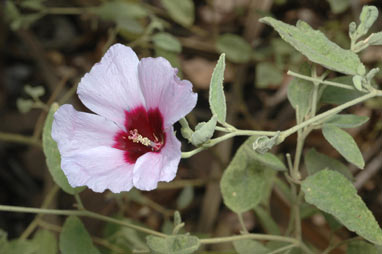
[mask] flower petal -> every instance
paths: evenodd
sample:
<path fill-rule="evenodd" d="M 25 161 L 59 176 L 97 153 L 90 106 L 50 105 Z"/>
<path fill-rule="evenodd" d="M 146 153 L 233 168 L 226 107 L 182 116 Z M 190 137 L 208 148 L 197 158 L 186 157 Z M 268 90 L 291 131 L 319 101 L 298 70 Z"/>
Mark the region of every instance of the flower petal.
<path fill-rule="evenodd" d="M 138 65 L 139 61 L 134 51 L 129 47 L 120 44 L 116 44 L 109 48 L 109 49 L 99 63 L 95 64 L 92 68 L 90 72 L 85 75 L 81 80 L 77 92 L 83 104 L 96 113 L 123 126 L 124 122 L 124 111 L 139 105 L 144 105 L 144 99 L 139 86 L 138 75 Z"/>
<path fill-rule="evenodd" d="M 145 99 L 147 110 L 158 107 L 163 115 L 165 120 L 164 127 L 166 128 L 173 124 L 188 113 L 195 107 L 197 99 L 197 94 L 192 92 L 192 84 L 186 80 L 181 80 L 176 76 L 177 69 L 173 68 L 166 59 L 160 57 L 158 58 L 143 58 L 139 64 L 138 71 L 139 69 L 139 78 L 141 85 L 141 89 Z"/>
<path fill-rule="evenodd" d="M 135 165 L 134 170 L 133 182 L 135 187 L 142 190 L 152 190 L 156 188 L 159 181 L 164 181 L 169 182 L 175 178 L 181 156 L 180 143 L 175 136 L 172 127 L 166 130 L 166 135 L 167 139 L 165 145 L 159 153 L 149 152 L 138 158 Z"/>
<path fill-rule="evenodd" d="M 64 156 L 84 150 L 100 146 L 105 146 L 112 147 L 114 143 L 114 137 L 117 132 L 121 130 L 115 123 L 100 116 L 92 114 L 76 111 L 72 105 L 62 105 L 55 114 L 52 129 L 52 137 L 57 142 L 60 153 Z"/>
<path fill-rule="evenodd" d="M 122 191 L 129 191 L 133 185 L 133 165 L 127 164 L 124 160 L 123 152 L 124 151 L 108 147 L 103 146 L 73 153 L 69 156 L 62 156 L 61 161 L 61 166 L 71 186 L 76 187 L 85 185 L 96 192 L 102 192 L 106 189 L 110 189 L 113 193 L 118 193 Z"/>

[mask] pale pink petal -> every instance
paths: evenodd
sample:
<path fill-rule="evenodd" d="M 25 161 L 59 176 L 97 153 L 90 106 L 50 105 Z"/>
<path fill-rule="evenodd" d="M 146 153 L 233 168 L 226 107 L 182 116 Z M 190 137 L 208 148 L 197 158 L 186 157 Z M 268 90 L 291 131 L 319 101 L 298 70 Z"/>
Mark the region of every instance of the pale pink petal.
<path fill-rule="evenodd" d="M 52 127 L 52 137 L 57 143 L 61 155 L 67 155 L 88 149 L 100 146 L 107 146 L 112 147 L 114 143 L 114 137 L 121 129 L 113 122 L 103 117 L 93 114 L 76 111 L 72 105 L 67 104 L 60 107 L 54 115 L 54 119 Z"/>
<path fill-rule="evenodd" d="M 133 165 L 126 163 L 124 159 L 124 151 L 109 147 L 101 146 L 72 154 L 69 156 L 62 156 L 61 161 L 61 166 L 71 186 L 76 187 L 85 185 L 96 192 L 102 192 L 106 189 L 110 189 L 113 193 L 118 193 L 122 191 L 129 191 L 133 185 Z"/>
<path fill-rule="evenodd" d="M 109 49 L 99 63 L 95 64 L 89 73 L 82 78 L 77 91 L 80 99 L 89 109 L 98 114 L 116 122 L 118 125 L 123 126 L 125 118 L 124 111 L 144 104 L 144 99 L 139 86 L 138 75 L 138 65 L 139 61 L 135 53 L 132 49 L 121 44 L 116 44 L 109 48 Z"/>
<path fill-rule="evenodd" d="M 142 190 L 152 190 L 156 188 L 159 181 L 164 181 L 169 182 L 175 178 L 181 156 L 180 143 L 175 136 L 172 127 L 166 130 L 166 143 L 162 150 L 158 153 L 149 152 L 141 156 L 136 162 L 134 167 L 134 171 L 133 182 L 135 187 Z"/>
<path fill-rule="evenodd" d="M 145 99 L 147 109 L 160 107 L 159 108 L 164 117 L 164 124 L 166 128 L 173 124 L 188 113 L 195 107 L 197 99 L 197 94 L 192 92 L 192 84 L 186 80 L 180 80 L 177 76 L 177 70 L 171 66 L 169 62 L 165 59 L 160 57 L 158 58 L 145 58 L 141 59 L 138 69 L 139 69 L 139 78 L 141 85 L 141 89 Z"/>

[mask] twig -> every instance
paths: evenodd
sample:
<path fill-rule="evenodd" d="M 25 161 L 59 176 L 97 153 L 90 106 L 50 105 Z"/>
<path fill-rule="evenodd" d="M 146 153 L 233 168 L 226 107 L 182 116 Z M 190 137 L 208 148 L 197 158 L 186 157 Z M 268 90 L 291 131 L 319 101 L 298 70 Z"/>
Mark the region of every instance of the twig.
<path fill-rule="evenodd" d="M 41 148 L 42 146 L 42 145 L 41 141 L 33 137 L 24 136 L 19 134 L 15 134 L 9 133 L 0 132 L 0 140 L 2 141 L 19 143 L 24 144 L 33 145 Z"/>

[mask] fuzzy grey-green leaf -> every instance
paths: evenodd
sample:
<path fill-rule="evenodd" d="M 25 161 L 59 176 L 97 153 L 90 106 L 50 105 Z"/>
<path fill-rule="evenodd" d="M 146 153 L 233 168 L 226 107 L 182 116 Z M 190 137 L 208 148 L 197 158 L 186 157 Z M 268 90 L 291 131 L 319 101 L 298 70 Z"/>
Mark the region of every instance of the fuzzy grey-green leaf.
<path fill-rule="evenodd" d="M 209 102 L 210 108 L 213 114 L 217 116 L 217 120 L 221 123 L 225 123 L 226 119 L 226 101 L 224 92 L 224 88 L 223 84 L 225 67 L 225 55 L 223 52 L 220 56 L 212 75 L 210 83 L 209 94 Z"/>
<path fill-rule="evenodd" d="M 353 176 L 349 169 L 341 162 L 335 159 L 324 154 L 320 153 L 313 148 L 306 152 L 304 159 L 307 170 L 309 175 L 312 175 L 322 170 L 327 169 L 333 170 L 337 171 L 341 173 L 350 180 L 353 181 Z"/>
<path fill-rule="evenodd" d="M 83 187 L 74 188 L 70 186 L 66 177 L 61 168 L 61 159 L 59 151 L 56 143 L 53 139 L 51 135 L 53 119 L 54 119 L 54 114 L 59 107 L 57 103 L 53 103 L 49 111 L 44 125 L 42 137 L 43 149 L 46 159 L 47 166 L 51 175 L 56 184 L 62 188 L 66 192 L 73 195 L 82 191 L 85 188 Z"/>
<path fill-rule="evenodd" d="M 322 127 L 322 132 L 325 138 L 344 158 L 351 163 L 355 165 L 361 169 L 363 169 L 365 164 L 362 154 L 359 149 L 356 143 L 350 134 L 349 134 L 336 126 L 332 124 L 324 124 L 323 129 Z"/>
<path fill-rule="evenodd" d="M 161 0 L 162 3 L 164 7 L 168 12 L 171 18 L 176 22 L 182 25 L 187 27 L 191 26 L 194 22 L 195 16 L 194 12 L 195 10 L 194 2 L 191 0 Z"/>
<path fill-rule="evenodd" d="M 36 254 L 56 254 L 58 251 L 58 247 L 57 240 L 54 234 L 49 231 L 45 230 L 40 230 L 34 235 L 33 242 L 35 246 L 36 246 L 37 250 Z"/>
<path fill-rule="evenodd" d="M 60 235 L 59 242 L 59 248 L 62 254 L 100 254 L 99 250 L 94 246 L 91 238 L 89 234 L 79 218 L 74 216 L 69 216 L 66 220 L 64 224 Z"/>
<path fill-rule="evenodd" d="M 363 95 L 365 94 L 355 89 L 347 89 L 338 87 L 330 86 L 326 86 L 323 91 L 320 100 L 321 103 L 326 103 L 340 105 Z M 341 76 L 343 77 L 339 77 L 329 80 L 330 81 L 341 83 L 345 85 L 347 85 L 351 88 L 353 85 L 351 76 Z"/>
<path fill-rule="evenodd" d="M 361 240 L 357 240 L 355 241 L 349 241 L 347 249 L 346 254 L 377 254 L 382 252 L 378 252 L 378 250 L 376 246 L 369 243 L 365 241 Z"/>
<path fill-rule="evenodd" d="M 263 198 L 267 193 L 266 188 L 267 184 L 267 180 L 273 173 L 269 166 L 265 165 L 255 157 L 252 155 L 257 152 L 252 150 L 252 145 L 255 137 L 250 137 L 238 150 L 233 159 L 228 166 L 223 175 L 220 183 L 220 187 L 225 205 L 235 212 L 240 213 L 253 208 L 260 203 Z"/>
<path fill-rule="evenodd" d="M 311 103 L 311 99 L 314 87 L 313 82 L 297 78 L 293 78 L 288 87 L 287 93 L 288 99 L 294 109 L 298 109 L 300 120 L 304 116 L 309 112 Z M 299 71 L 301 74 L 310 76 L 310 67 L 307 63 L 301 66 Z"/>
<path fill-rule="evenodd" d="M 248 42 L 238 35 L 226 33 L 218 37 L 216 44 L 217 49 L 221 53 L 225 53 L 227 57 L 227 59 L 235 63 L 244 63 L 248 62 L 251 58 L 253 53 L 252 48 Z"/>
<path fill-rule="evenodd" d="M 351 5 L 351 1 L 349 0 L 326 0 L 329 2 L 331 10 L 334 14 L 338 14 L 343 12 Z"/>
<path fill-rule="evenodd" d="M 266 254 L 270 252 L 270 250 L 264 246 L 261 242 L 249 239 L 241 239 L 243 240 L 238 240 L 233 242 L 234 247 L 238 254 Z"/>
<path fill-rule="evenodd" d="M 369 120 L 369 117 L 365 116 L 360 116 L 352 114 L 338 114 L 329 119 L 326 123 L 328 124 L 332 124 L 338 127 L 343 128 L 353 128 L 358 127 L 365 123 Z"/>
<path fill-rule="evenodd" d="M 196 146 L 198 146 L 204 143 L 210 139 L 213 136 L 217 122 L 217 118 L 214 114 L 211 119 L 208 122 L 204 123 L 200 123 L 196 126 L 195 131 L 196 132 L 192 133 L 191 139 L 191 143 Z"/>
<path fill-rule="evenodd" d="M 275 65 L 272 63 L 265 62 L 261 63 L 256 64 L 256 79 L 255 83 L 256 87 L 261 88 L 265 88 L 269 86 L 270 85 L 280 85 L 283 79 L 283 71 L 282 71 Z"/>
<path fill-rule="evenodd" d="M 378 33 L 373 33 L 370 35 L 367 43 L 370 45 L 382 45 L 382 32 L 376 32 Z"/>
<path fill-rule="evenodd" d="M 382 231 L 376 220 L 371 212 L 357 193 L 357 191 L 353 185 L 341 174 L 335 171 L 329 170 L 323 170 L 313 175 L 308 177 L 303 181 L 301 186 L 307 202 L 316 206 L 321 210 L 330 214 L 337 218 L 344 226 L 371 242 L 381 245 L 382 243 Z"/>
<path fill-rule="evenodd" d="M 353 76 L 352 81 L 353 79 L 353 84 L 356 89 L 360 91 L 362 91 L 362 83 L 363 77 L 358 75 L 354 75 L 356 76 Z"/>
<path fill-rule="evenodd" d="M 150 235 L 145 238 L 150 249 L 154 251 L 154 253 L 163 254 L 189 254 L 193 253 L 199 249 L 200 245 L 200 241 L 196 236 L 186 235 L 172 235 L 165 238 L 158 237 L 156 236 Z"/>
<path fill-rule="evenodd" d="M 364 5 L 361 12 L 360 17 L 360 23 L 356 31 L 356 39 L 360 38 L 361 37 L 367 33 L 370 28 L 374 23 L 376 20 L 378 16 L 378 9 L 374 6 L 370 6 Z"/>
<path fill-rule="evenodd" d="M 160 48 L 171 52 L 180 53 L 182 49 L 182 47 L 178 39 L 174 36 L 168 33 L 162 32 L 155 34 L 152 38 L 153 42 L 155 46 Z"/>
<path fill-rule="evenodd" d="M 359 72 L 358 67 L 363 65 L 360 61 L 359 57 L 352 51 L 343 49 L 331 41 L 320 31 L 312 29 L 307 23 L 300 21 L 294 26 L 287 24 L 270 17 L 266 17 L 259 20 L 262 22 L 271 25 L 280 35 L 282 39 L 283 39 L 304 55 L 311 61 L 324 66 L 329 69 L 351 75 L 355 75 Z"/>

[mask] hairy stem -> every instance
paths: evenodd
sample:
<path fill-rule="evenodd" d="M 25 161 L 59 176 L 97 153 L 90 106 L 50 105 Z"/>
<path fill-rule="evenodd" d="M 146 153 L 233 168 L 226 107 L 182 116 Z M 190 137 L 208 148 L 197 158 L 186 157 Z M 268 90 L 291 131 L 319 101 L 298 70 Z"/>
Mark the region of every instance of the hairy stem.
<path fill-rule="evenodd" d="M 2 141 L 18 143 L 32 145 L 39 147 L 42 147 L 41 141 L 35 138 L 31 137 L 24 136 L 19 134 L 15 134 L 9 133 L 0 132 L 0 140 Z"/>
<path fill-rule="evenodd" d="M 319 83 L 337 87 L 346 89 L 351 90 L 357 90 L 352 86 L 346 85 L 341 83 L 324 80 L 319 79 L 321 78 L 316 78 L 300 74 L 289 70 L 287 73 L 288 75 L 296 77 L 302 79 L 314 82 L 319 82 Z M 360 92 L 366 92 L 368 91 L 364 90 Z"/>
<path fill-rule="evenodd" d="M 47 209 L 40 208 L 20 207 L 14 206 L 0 205 L 0 211 L 17 212 L 27 213 L 50 214 L 56 215 L 75 216 L 80 216 L 93 218 L 127 227 L 135 230 L 149 234 L 154 235 L 161 237 L 166 237 L 166 235 L 162 233 L 149 229 L 129 223 L 116 219 L 85 210 L 69 210 Z"/>
<path fill-rule="evenodd" d="M 289 136 L 298 131 L 312 124 L 323 120 L 338 113 L 347 108 L 357 104 L 374 97 L 378 96 L 382 96 L 382 91 L 378 90 L 372 90 L 371 92 L 345 103 L 313 117 L 295 126 L 281 132 L 279 139 L 282 141 Z M 188 158 L 200 152 L 221 142 L 233 137 L 238 136 L 273 136 L 278 133 L 274 131 L 267 131 L 245 130 L 235 130 L 222 136 L 208 141 L 201 146 L 193 150 L 186 152 L 182 152 L 182 158 Z"/>

